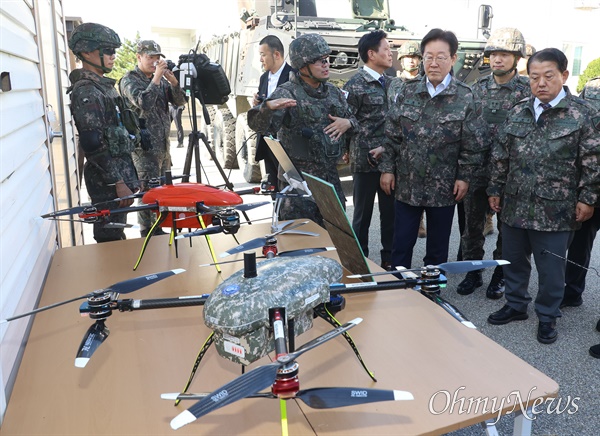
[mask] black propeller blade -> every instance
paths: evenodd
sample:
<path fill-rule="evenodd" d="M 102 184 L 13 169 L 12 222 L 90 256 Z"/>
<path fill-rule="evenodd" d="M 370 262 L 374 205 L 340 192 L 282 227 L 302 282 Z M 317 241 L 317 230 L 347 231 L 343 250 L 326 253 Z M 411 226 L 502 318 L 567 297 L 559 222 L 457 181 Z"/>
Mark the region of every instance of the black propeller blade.
<path fill-rule="evenodd" d="M 89 361 L 92 355 L 108 336 L 109 334 L 109 330 L 105 325 L 104 320 L 98 320 L 88 329 L 79 347 L 75 360 L 75 366 L 79 368 L 85 367 Z"/>
<path fill-rule="evenodd" d="M 389 401 L 414 400 L 414 396 L 409 392 L 396 390 L 386 390 L 342 387 L 327 387 L 325 388 L 312 388 L 298 391 L 295 396 L 311 408 L 322 409 L 343 407 L 376 402 Z M 161 394 L 161 399 L 174 400 L 199 400 L 211 395 L 208 393 L 190 394 L 182 393 Z M 278 397 L 270 392 L 265 392 L 247 396 L 246 398 L 262 398 L 277 399 Z"/>
<path fill-rule="evenodd" d="M 510 262 L 503 260 L 472 260 L 468 261 L 462 261 L 448 262 L 438 265 L 428 266 L 428 268 L 437 268 L 451 274 L 463 273 L 477 270 L 489 267 L 509 264 Z M 349 278 L 360 278 L 376 276 L 401 272 L 416 272 L 421 271 L 421 268 L 416 268 L 414 269 L 403 269 L 396 271 L 391 271 L 379 272 L 368 274 L 359 274 L 346 276 Z"/>
<path fill-rule="evenodd" d="M 87 294 L 47 306 L 25 313 L 2 320 L 0 320 L 0 324 L 8 322 L 57 307 L 64 305 L 68 303 L 84 299 L 95 296 L 101 295 L 107 292 L 113 292 L 123 294 L 130 293 L 164 279 L 173 275 L 179 274 L 185 271 L 184 269 L 175 269 L 173 270 L 152 274 L 122 281 L 114 284 L 103 289 L 97 290 Z"/>
<path fill-rule="evenodd" d="M 239 400 L 255 394 L 273 384 L 276 379 L 278 371 L 282 366 L 293 361 L 304 353 L 341 334 L 360 323 L 363 319 L 357 318 L 308 342 L 294 352 L 279 357 L 277 361 L 257 368 L 244 374 L 216 390 L 174 418 L 171 422 L 171 427 L 176 430 L 213 411 Z"/>
<path fill-rule="evenodd" d="M 287 228 L 270 234 L 260 238 L 256 238 L 245 243 L 239 245 L 219 255 L 222 258 L 234 254 L 262 247 L 266 244 L 268 239 L 272 238 L 278 235 L 306 224 L 309 222 L 307 221 L 302 221 L 290 226 Z"/>
<path fill-rule="evenodd" d="M 411 400 L 415 399 L 410 392 L 404 391 L 357 388 L 342 387 L 330 387 L 328 388 L 316 388 L 301 390 L 295 395 L 308 406 L 317 409 L 324 409 L 350 406 L 375 402 L 390 401 Z"/>

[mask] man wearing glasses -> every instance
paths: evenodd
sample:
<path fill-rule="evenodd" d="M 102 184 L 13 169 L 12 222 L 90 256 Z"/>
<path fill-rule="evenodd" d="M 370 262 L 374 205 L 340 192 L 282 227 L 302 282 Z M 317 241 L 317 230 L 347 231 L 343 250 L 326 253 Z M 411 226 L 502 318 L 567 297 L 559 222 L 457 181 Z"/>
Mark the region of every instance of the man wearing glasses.
<path fill-rule="evenodd" d="M 71 96 L 71 109 L 79 135 L 79 144 L 86 158 L 84 173 L 87 190 L 93 204 L 103 202 L 103 208 L 113 209 L 131 206 L 133 200 L 110 201 L 116 198 L 130 196 L 137 188 L 137 176 L 131 155 L 136 140 L 135 129 L 127 130 L 131 125 L 120 116 L 126 116 L 126 105 L 115 88 L 115 80 L 104 76 L 112 70 L 115 60 L 115 49 L 121 46 L 120 38 L 112 29 L 96 23 L 83 23 L 74 30 L 69 40 L 69 47 L 82 63 L 82 68 L 73 70 L 69 77 L 72 84 L 67 91 Z M 122 227 L 111 227 L 103 223 L 94 223 L 94 238 L 98 243 L 126 239 Z M 126 224 L 126 214 L 110 215 L 108 219 L 111 223 Z"/>
<path fill-rule="evenodd" d="M 487 133 L 487 127 L 481 115 L 481 106 L 468 86 L 452 77 L 451 70 L 457 58 L 458 41 L 453 32 L 433 28 L 421 41 L 425 75 L 421 80 L 407 81 L 400 90 L 386 117 L 385 132 L 388 139 L 379 169 L 382 173 L 380 183 L 383 190 L 389 194 L 395 189 L 395 218 L 392 266 L 411 267 L 413 250 L 417 237 L 421 214 L 425 210 L 428 226 L 425 256 L 423 260 L 425 265 L 436 265 L 447 261 L 450 236 L 455 205 L 465 197 L 472 176 L 483 163 L 490 146 Z"/>
<path fill-rule="evenodd" d="M 351 113 L 345 97 L 341 90 L 327 82 L 329 78 L 329 57 L 331 50 L 326 41 L 319 34 L 306 34 L 294 39 L 290 45 L 290 62 L 296 73 L 290 76 L 290 80 L 277 88 L 265 101 L 248 111 L 248 123 L 251 128 L 259 133 L 276 132 L 283 147 L 298 170 L 309 173 L 334 185 L 341 202 L 345 205 L 345 199 L 337 170 L 337 161 L 347 150 L 347 132 L 356 126 L 356 119 Z M 280 211 L 280 220 L 308 218 L 323 226 L 323 218 L 312 198 L 284 198 Z"/>
<path fill-rule="evenodd" d="M 186 104 L 185 94 L 173 72 L 169 70 L 159 45 L 153 40 L 142 40 L 137 45 L 137 56 L 138 64 L 134 70 L 127 73 L 122 79 L 119 85 L 124 98 L 128 101 L 129 106 L 137 113 L 140 119 L 144 121 L 150 136 L 149 144 L 143 141 L 134 151 L 133 157 L 140 179 L 145 180 L 164 176 L 166 171 L 171 168 L 170 143 L 169 137 L 171 125 L 169 102 L 178 107 Z M 138 211 L 138 220 L 142 237 L 146 237 L 154 221 L 152 211 Z M 160 230 L 154 234 L 165 233 Z"/>

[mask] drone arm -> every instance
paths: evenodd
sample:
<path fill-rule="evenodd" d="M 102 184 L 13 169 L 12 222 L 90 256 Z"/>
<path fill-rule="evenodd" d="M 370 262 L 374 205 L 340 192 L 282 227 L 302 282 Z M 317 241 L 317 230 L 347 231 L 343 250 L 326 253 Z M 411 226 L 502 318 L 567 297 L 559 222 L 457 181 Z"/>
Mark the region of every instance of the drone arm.
<path fill-rule="evenodd" d="M 448 281 L 442 275 L 439 279 L 430 280 L 416 279 L 406 279 L 381 282 L 364 282 L 347 284 L 337 283 L 330 285 L 330 293 L 334 295 L 349 293 L 356 293 L 368 291 L 373 291 L 411 288 L 419 285 L 428 284 L 443 284 Z"/>
<path fill-rule="evenodd" d="M 196 306 L 204 305 L 210 294 L 204 294 L 197 296 L 185 296 L 173 298 L 137 300 L 131 299 L 117 301 L 117 309 L 122 312 L 129 311 L 169 308 Z"/>

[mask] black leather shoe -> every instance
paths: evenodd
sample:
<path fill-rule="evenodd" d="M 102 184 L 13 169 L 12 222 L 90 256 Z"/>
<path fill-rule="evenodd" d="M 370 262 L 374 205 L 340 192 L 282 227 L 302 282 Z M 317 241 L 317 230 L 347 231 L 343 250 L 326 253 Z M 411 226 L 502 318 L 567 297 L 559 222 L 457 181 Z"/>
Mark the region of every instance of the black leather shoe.
<path fill-rule="evenodd" d="M 557 339 L 558 333 L 556 329 L 556 321 L 544 322 L 540 321 L 538 326 L 537 339 L 540 343 L 547 344 L 554 343 Z"/>
<path fill-rule="evenodd" d="M 392 271 L 392 266 L 391 262 L 387 261 L 383 261 L 381 264 L 381 268 L 382 268 L 387 271 Z"/>
<path fill-rule="evenodd" d="M 496 267 L 486 291 L 486 297 L 493 300 L 500 299 L 504 295 L 505 285 L 503 276 L 503 272 L 501 267 Z"/>
<path fill-rule="evenodd" d="M 489 315 L 488 319 L 488 323 L 495 325 L 502 325 L 507 324 L 513 321 L 529 319 L 527 312 L 522 312 L 518 311 L 507 305 L 504 305 L 500 310 Z"/>
<path fill-rule="evenodd" d="M 581 297 L 576 297 L 578 298 L 571 298 L 563 299 L 560 305 L 560 309 L 567 307 L 578 307 L 582 305 L 583 301 Z"/>
<path fill-rule="evenodd" d="M 475 289 L 483 285 L 481 269 L 476 271 L 472 271 L 468 272 L 466 276 L 461 283 L 457 286 L 457 293 L 461 295 L 468 295 L 473 293 Z"/>
<path fill-rule="evenodd" d="M 589 353 L 590 355 L 595 358 L 600 359 L 600 344 L 598 344 L 591 347 L 590 346 Z"/>

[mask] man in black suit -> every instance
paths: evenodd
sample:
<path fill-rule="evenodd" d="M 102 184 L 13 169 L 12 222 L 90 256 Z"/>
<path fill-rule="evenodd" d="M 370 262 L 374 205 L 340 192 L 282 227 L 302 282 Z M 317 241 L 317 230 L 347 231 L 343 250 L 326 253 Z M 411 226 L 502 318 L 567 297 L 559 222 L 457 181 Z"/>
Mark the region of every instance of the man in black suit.
<path fill-rule="evenodd" d="M 260 78 L 259 87 L 259 91 L 254 96 L 253 106 L 255 106 L 259 104 L 268 97 L 280 85 L 288 81 L 290 72 L 294 70 L 284 59 L 284 48 L 280 39 L 273 35 L 268 35 L 261 40 L 259 44 L 260 56 L 261 63 L 265 72 Z M 256 151 L 255 159 L 257 162 L 261 160 L 265 160 L 265 169 L 268 176 L 268 182 L 277 189 L 277 181 L 278 163 L 276 158 L 273 154 L 264 140 L 262 134 L 257 134 Z"/>

